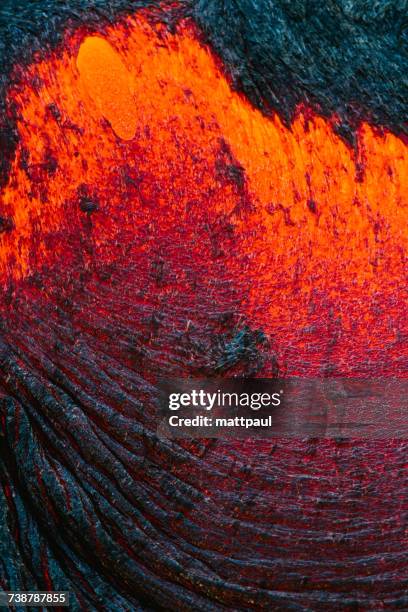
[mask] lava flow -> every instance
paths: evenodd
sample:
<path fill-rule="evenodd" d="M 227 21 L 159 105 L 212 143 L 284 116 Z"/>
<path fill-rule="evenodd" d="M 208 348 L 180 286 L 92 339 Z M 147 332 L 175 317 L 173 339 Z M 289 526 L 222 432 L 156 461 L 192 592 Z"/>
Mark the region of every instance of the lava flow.
<path fill-rule="evenodd" d="M 283 125 L 277 116 L 266 118 L 231 87 L 208 48 L 200 43 L 192 24 L 182 23 L 175 35 L 139 16 L 109 29 L 105 34 L 77 35 L 66 41 L 63 50 L 35 63 L 24 72 L 24 79 L 9 92 L 9 102 L 17 107 L 19 141 L 9 180 L 2 197 L 2 215 L 11 225 L 1 236 L 0 272 L 3 279 L 23 279 L 44 267 L 70 268 L 80 258 L 92 265 L 82 243 L 88 214 L 93 257 L 98 264 L 111 262 L 126 252 L 149 249 L 146 237 L 185 230 L 199 243 L 191 258 L 222 258 L 226 277 L 243 295 L 242 309 L 249 323 L 274 336 L 281 358 L 300 370 L 312 350 L 316 373 L 329 361 L 334 372 L 365 372 L 364 354 L 384 372 L 406 372 L 406 347 L 397 340 L 407 334 L 404 312 L 408 206 L 407 149 L 402 139 L 364 124 L 359 130 L 357 151 L 351 150 L 336 133 L 333 122 L 301 110 L 290 128 Z"/>
<path fill-rule="evenodd" d="M 103 593 L 121 609 L 137 609 L 140 602 L 161 608 L 186 610 L 249 609 L 378 609 L 402 600 L 406 568 L 401 561 L 406 545 L 406 480 L 401 442 L 371 443 L 296 441 L 255 444 L 239 441 L 170 446 L 153 439 L 156 376 L 270 375 L 407 377 L 408 371 L 406 267 L 408 207 L 407 145 L 393 133 L 364 124 L 359 127 L 354 148 L 339 137 L 336 116 L 328 120 L 302 107 L 289 127 L 277 115 L 265 116 L 232 87 L 221 64 L 190 21 L 181 21 L 174 31 L 141 12 L 103 30 L 72 32 L 60 47 L 24 67 L 16 67 L 7 102 L 16 120 L 18 141 L 0 206 L 0 279 L 3 285 L 0 389 L 4 402 L 4 427 L 12 485 L 25 491 L 22 506 L 8 493 L 23 558 L 30 558 L 33 543 L 20 537 L 25 508 L 31 509 L 43 548 L 39 565 L 53 587 L 69 581 L 82 606 L 98 606 Z"/>

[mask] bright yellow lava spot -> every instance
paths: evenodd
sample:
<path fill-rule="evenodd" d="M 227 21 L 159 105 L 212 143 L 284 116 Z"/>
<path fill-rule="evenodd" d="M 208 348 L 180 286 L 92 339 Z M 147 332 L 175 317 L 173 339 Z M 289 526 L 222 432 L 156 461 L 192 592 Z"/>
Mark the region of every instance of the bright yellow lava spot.
<path fill-rule="evenodd" d="M 97 36 L 93 36 L 85 39 L 80 48 L 77 59 L 77 65 L 81 79 L 86 91 L 103 117 L 108 120 L 117 136 L 124 140 L 131 140 L 135 135 L 137 119 L 136 115 L 135 102 L 132 95 L 131 76 L 119 55 L 107 41 Z"/>

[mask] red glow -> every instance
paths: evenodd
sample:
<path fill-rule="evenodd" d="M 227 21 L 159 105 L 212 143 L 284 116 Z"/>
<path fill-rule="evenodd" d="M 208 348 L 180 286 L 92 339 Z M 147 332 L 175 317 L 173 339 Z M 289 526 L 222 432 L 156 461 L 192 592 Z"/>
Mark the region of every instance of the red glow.
<path fill-rule="evenodd" d="M 41 268 L 75 266 L 87 211 L 92 213 L 92 255 L 85 265 L 92 268 L 92 259 L 111 263 L 126 252 L 130 257 L 149 248 L 150 233 L 173 234 L 176 241 L 180 228 L 186 228 L 197 245 L 189 263 L 214 257 L 202 238 L 203 226 L 227 220 L 232 228 L 235 248 L 224 257 L 225 276 L 244 296 L 240 309 L 252 327 L 261 328 L 275 339 L 281 362 L 290 362 L 290 372 L 319 372 L 327 362 L 343 373 L 364 371 L 366 361 L 375 360 L 377 373 L 406 373 L 407 348 L 399 340 L 408 332 L 405 318 L 408 200 L 407 149 L 402 141 L 390 133 L 380 134 L 369 125 L 360 126 L 358 156 L 336 134 L 329 120 L 300 113 L 289 130 L 278 117 L 266 118 L 231 87 L 208 48 L 200 43 L 192 24 L 182 23 L 174 35 L 140 16 L 111 27 L 103 36 L 78 34 L 65 42 L 63 50 L 29 67 L 8 98 L 17 105 L 19 142 L 7 187 L 2 196 L 3 213 L 14 220 L 14 229 L 0 235 L 0 274 L 3 281 L 20 281 Z"/>

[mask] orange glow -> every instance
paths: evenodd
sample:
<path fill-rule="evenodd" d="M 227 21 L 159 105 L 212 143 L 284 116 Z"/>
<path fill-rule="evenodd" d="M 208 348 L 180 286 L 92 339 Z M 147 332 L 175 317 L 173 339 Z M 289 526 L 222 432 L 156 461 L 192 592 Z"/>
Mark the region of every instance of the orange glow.
<path fill-rule="evenodd" d="M 122 62 L 120 56 L 106 40 L 95 36 L 86 38 L 79 49 L 77 64 L 82 84 L 100 113 L 104 117 L 109 121 L 116 134 L 122 139 L 129 140 L 134 137 L 137 121 L 137 111 L 135 107 L 131 89 L 131 76 Z"/>
<path fill-rule="evenodd" d="M 330 121 L 300 112 L 289 130 L 277 116 L 267 118 L 238 93 L 234 92 L 210 50 L 199 42 L 194 26 L 182 22 L 174 35 L 140 15 L 110 28 L 102 37 L 77 35 L 64 43 L 63 50 L 27 68 L 24 80 L 9 94 L 19 111 L 18 128 L 20 139 L 8 184 L 2 196 L 2 208 L 14 221 L 15 230 L 0 235 L 0 274 L 3 280 L 22 279 L 42 266 L 69 266 L 77 256 L 76 234 L 83 232 L 84 213 L 78 205 L 78 198 L 85 197 L 99 202 L 99 211 L 92 216 L 93 257 L 100 261 L 112 261 L 123 252 L 123 243 L 146 249 L 140 237 L 148 235 L 152 227 L 177 235 L 177 228 L 195 224 L 191 232 L 197 231 L 197 258 L 204 249 L 199 237 L 205 223 L 227 218 L 233 226 L 237 249 L 225 258 L 226 275 L 245 295 L 242 307 L 248 320 L 300 355 L 304 346 L 319 345 L 324 334 L 338 333 L 342 338 L 329 349 L 334 360 L 340 345 L 350 353 L 359 341 L 363 350 L 374 350 L 376 342 L 392 344 L 398 332 L 395 323 L 407 302 L 405 289 L 408 209 L 407 149 L 402 141 L 390 133 L 380 134 L 368 124 L 360 127 L 358 156 L 335 134 Z M 243 168 L 243 183 L 236 177 Z M 282 348 L 282 357 L 287 357 L 289 349 Z"/>

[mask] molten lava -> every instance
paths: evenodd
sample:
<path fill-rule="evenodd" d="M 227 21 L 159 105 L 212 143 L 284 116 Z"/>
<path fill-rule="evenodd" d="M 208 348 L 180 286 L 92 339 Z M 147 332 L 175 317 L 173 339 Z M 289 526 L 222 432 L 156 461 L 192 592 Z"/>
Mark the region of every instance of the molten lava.
<path fill-rule="evenodd" d="M 406 449 L 403 441 L 305 440 L 191 442 L 171 445 L 156 436 L 157 376 L 209 376 L 295 374 L 305 376 L 408 376 L 406 263 L 408 207 L 407 147 L 397 135 L 361 124 L 355 151 L 337 135 L 336 118 L 325 119 L 302 108 L 289 128 L 275 115 L 267 118 L 232 87 L 221 65 L 191 22 L 180 22 L 174 32 L 145 14 L 125 18 L 103 31 L 81 31 L 68 35 L 60 48 L 15 71 L 7 102 L 16 115 L 18 141 L 7 184 L 0 197 L 0 281 L 4 288 L 1 301 L 0 388 L 5 504 L 1 529 L 9 530 L 8 589 L 17 574 L 20 586 L 72 590 L 81 609 L 285 609 L 341 610 L 406 608 Z"/>
<path fill-rule="evenodd" d="M 278 116 L 266 117 L 231 87 L 211 51 L 201 43 L 193 26 L 183 22 L 174 34 L 138 15 L 112 27 L 103 35 L 75 35 L 65 42 L 63 49 L 30 66 L 21 82 L 10 91 L 8 100 L 17 106 L 19 141 L 9 181 L 2 197 L 3 216 L 12 219 L 14 229 L 1 234 L 0 271 L 2 279 L 21 280 L 44 267 L 69 268 L 81 255 L 87 267 L 92 265 L 83 243 L 86 210 L 91 224 L 92 258 L 99 263 L 115 261 L 119 256 L 148 248 L 148 233 L 176 233 L 185 225 L 201 245 L 191 257 L 210 257 L 214 245 L 202 238 L 214 226 L 229 280 L 243 293 L 243 311 L 251 325 L 262 328 L 276 339 L 281 357 L 300 371 L 311 349 L 316 372 L 329 358 L 334 371 L 364 371 L 362 354 L 383 361 L 386 346 L 387 362 L 380 365 L 380 371 L 391 371 L 399 359 L 399 373 L 406 372 L 398 340 L 408 329 L 402 314 L 407 298 L 405 290 L 408 206 L 407 147 L 397 136 L 362 124 L 358 134 L 358 151 L 351 150 L 336 133 L 333 122 L 301 110 L 290 128 L 283 125 Z M 231 234 L 236 248 L 230 250 Z M 334 333 L 339 342 L 330 343 Z"/>
<path fill-rule="evenodd" d="M 125 140 L 132 140 L 135 135 L 138 118 L 137 110 L 132 92 L 132 76 L 122 62 L 120 56 L 106 40 L 95 36 L 86 38 L 79 50 L 77 61 L 77 65 L 83 84 L 98 110 L 98 114 L 106 118 L 110 123 L 117 136 Z"/>

